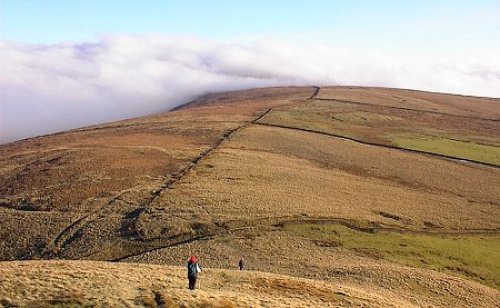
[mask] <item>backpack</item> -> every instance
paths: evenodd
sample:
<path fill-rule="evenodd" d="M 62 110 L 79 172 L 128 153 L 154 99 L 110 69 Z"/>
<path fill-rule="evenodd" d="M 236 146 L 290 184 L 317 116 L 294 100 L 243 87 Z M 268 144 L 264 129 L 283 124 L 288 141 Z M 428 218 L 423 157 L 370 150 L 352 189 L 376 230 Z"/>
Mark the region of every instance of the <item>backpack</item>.
<path fill-rule="evenodd" d="M 188 266 L 188 276 L 193 277 L 197 276 L 198 271 L 197 268 L 197 263 L 193 262 L 194 263 L 189 263 Z"/>

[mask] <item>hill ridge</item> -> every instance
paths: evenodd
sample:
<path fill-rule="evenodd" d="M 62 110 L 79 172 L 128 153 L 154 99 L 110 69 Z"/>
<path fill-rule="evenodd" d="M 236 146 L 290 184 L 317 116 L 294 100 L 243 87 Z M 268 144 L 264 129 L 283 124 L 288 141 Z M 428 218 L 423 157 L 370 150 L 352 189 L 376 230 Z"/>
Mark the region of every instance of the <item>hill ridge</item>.
<path fill-rule="evenodd" d="M 107 260 L 111 269 L 130 262 L 178 266 L 189 255 L 197 255 L 207 268 L 233 268 L 242 256 L 253 270 L 313 279 L 320 283 L 349 286 L 374 295 L 365 305 L 387 302 L 388 298 L 402 299 L 401 306 L 469 306 L 483 296 L 489 299 L 485 306 L 494 306 L 500 284 L 499 257 L 500 199 L 500 128 L 497 121 L 485 120 L 499 116 L 496 100 L 392 89 L 333 87 L 324 86 L 256 89 L 207 95 L 173 111 L 0 145 L 0 260 L 56 259 Z M 133 299 L 142 304 L 140 297 L 157 306 L 168 297 L 152 289 L 142 292 L 139 284 Z M 250 287 L 267 293 L 270 304 L 281 297 L 279 293 L 260 278 Z M 291 279 L 273 280 L 279 289 L 290 282 L 296 295 L 310 288 Z M 55 270 L 49 263 L 13 262 L 13 267 L 33 264 L 49 277 Z M 334 292 L 321 293 L 335 302 L 344 296 Z M 62 267 L 79 267 L 79 263 L 61 262 Z M 247 283 L 228 274 L 236 285 Z M 357 306 L 358 302 L 351 298 L 345 305 Z M 217 273 L 216 285 L 225 280 Z M 145 277 L 152 274 L 146 269 L 141 275 Z M 125 280 L 126 273 L 114 273 Z"/>

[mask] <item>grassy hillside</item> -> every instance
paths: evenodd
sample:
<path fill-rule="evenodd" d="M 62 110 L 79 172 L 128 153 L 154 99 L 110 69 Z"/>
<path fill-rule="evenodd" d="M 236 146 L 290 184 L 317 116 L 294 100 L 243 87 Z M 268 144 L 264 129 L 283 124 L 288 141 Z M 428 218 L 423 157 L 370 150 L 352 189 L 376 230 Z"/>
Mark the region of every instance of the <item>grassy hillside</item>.
<path fill-rule="evenodd" d="M 456 113 L 388 106 L 381 106 L 369 100 L 364 103 L 323 98 L 302 104 L 289 106 L 273 109 L 260 123 L 290 128 L 301 129 L 334 135 L 372 144 L 377 144 L 461 158 L 500 166 L 500 145 L 499 141 L 500 123 L 498 119 L 482 118 L 463 115 L 462 111 Z"/>
<path fill-rule="evenodd" d="M 433 306 L 466 306 L 482 294 L 498 294 L 499 282 L 500 188 L 500 100 L 395 89 L 337 87 L 260 89 L 207 95 L 171 112 L 96 126 L 0 145 L 0 260 L 75 259 L 179 265 L 191 254 L 197 254 L 209 268 L 233 268 L 241 256 L 247 259 L 252 270 L 312 279 L 334 284 L 345 284 L 362 290 L 375 289 L 383 297 L 407 298 L 406 303 L 419 306 L 429 297 Z M 446 289 L 439 289 L 439 281 L 461 281 Z"/>
<path fill-rule="evenodd" d="M 395 293 L 382 290 L 357 288 L 347 283 L 328 283 L 319 281 L 260 272 L 212 269 L 206 269 L 200 274 L 197 290 L 192 291 L 188 290 L 185 269 L 180 267 L 147 265 L 143 264 L 117 264 L 101 262 L 77 261 L 28 261 L 24 262 L 0 262 L 0 305 L 7 307 L 15 306 L 32 307 L 195 307 L 229 308 L 234 307 L 326 307 L 330 306 L 371 307 L 393 307 L 442 306 L 439 300 L 447 299 L 444 289 L 436 283 L 433 297 L 424 297 L 416 302 Z M 483 288 L 479 285 L 463 285 L 462 281 L 445 277 L 446 281 L 453 290 L 451 296 L 464 296 L 463 292 L 469 291 L 471 300 L 478 300 L 480 295 L 483 307 L 493 307 L 499 303 L 494 291 Z M 459 300 L 450 297 L 448 303 L 461 307 Z M 415 294 L 419 294 L 420 290 L 416 288 Z"/>
<path fill-rule="evenodd" d="M 491 286 L 500 289 L 500 251 L 491 247 L 500 247 L 500 237 L 493 235 L 466 235 L 458 236 L 402 233 L 391 231 L 368 232 L 354 230 L 341 225 L 331 224 L 321 224 L 302 223 L 287 226 L 287 228 L 300 235 L 317 241 L 321 245 L 326 245 L 334 247 L 339 246 L 355 251 L 368 254 L 410 266 L 415 267 L 427 268 L 459 275 Z"/>

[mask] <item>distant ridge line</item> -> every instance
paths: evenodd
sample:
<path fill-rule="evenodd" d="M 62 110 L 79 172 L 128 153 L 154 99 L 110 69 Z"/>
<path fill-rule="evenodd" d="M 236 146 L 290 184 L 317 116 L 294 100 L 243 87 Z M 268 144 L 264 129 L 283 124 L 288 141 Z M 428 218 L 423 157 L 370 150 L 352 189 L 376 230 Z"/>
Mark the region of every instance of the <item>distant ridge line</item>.
<path fill-rule="evenodd" d="M 456 115 L 448 113 L 428 110 L 421 110 L 409 108 L 373 104 L 356 101 L 342 100 L 330 98 L 321 98 L 315 97 L 314 100 L 325 101 L 332 101 L 336 102 L 352 104 L 364 106 L 368 106 L 385 108 L 392 109 L 409 111 L 425 113 L 444 115 L 446 116 L 463 118 L 490 121 L 498 122 L 500 119 L 485 118 L 468 116 L 462 115 Z"/>

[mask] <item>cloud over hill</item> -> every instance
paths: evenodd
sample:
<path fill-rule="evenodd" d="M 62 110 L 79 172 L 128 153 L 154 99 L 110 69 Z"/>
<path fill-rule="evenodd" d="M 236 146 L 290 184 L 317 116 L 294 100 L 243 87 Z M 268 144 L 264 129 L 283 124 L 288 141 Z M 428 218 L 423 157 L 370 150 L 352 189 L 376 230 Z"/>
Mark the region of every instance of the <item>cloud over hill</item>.
<path fill-rule="evenodd" d="M 319 42 L 295 42 L 268 38 L 241 43 L 212 41 L 193 38 L 149 35 L 151 36 L 105 36 L 96 42 L 66 43 L 47 45 L 25 44 L 5 41 L 0 44 L 1 69 L 0 74 L 1 105 L 0 122 L 0 143 L 37 135 L 107 121 L 142 115 L 172 108 L 207 92 L 231 90 L 282 85 L 363 85 L 410 88 L 486 96 L 500 96 L 500 57 L 491 53 L 487 55 L 453 55 L 441 53 L 421 55 L 417 53 L 402 55 L 387 51 L 341 48 Z"/>

